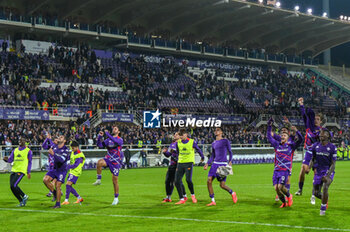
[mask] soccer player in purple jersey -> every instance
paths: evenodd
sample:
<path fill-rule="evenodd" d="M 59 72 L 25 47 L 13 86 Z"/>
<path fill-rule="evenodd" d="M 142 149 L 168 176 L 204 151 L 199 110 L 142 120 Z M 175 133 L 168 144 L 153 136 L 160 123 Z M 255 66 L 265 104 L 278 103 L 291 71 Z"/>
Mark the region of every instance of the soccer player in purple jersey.
<path fill-rule="evenodd" d="M 69 160 L 71 151 L 69 149 L 65 144 L 68 139 L 63 135 L 62 135 L 58 137 L 58 142 L 57 146 L 51 147 L 49 150 L 49 154 L 54 160 L 54 169 L 48 172 L 47 175 L 51 177 L 52 179 L 56 179 L 56 186 L 55 184 L 56 189 L 54 189 L 54 185 L 49 181 L 44 179 L 44 183 L 51 192 L 53 192 L 53 199 L 57 200 L 56 201 L 56 205 L 52 208 L 60 208 L 61 206 L 60 202 L 62 193 L 61 188 L 62 184 L 64 184 L 66 175 L 67 173 L 67 164 Z"/>
<path fill-rule="evenodd" d="M 286 124 L 281 129 L 281 134 L 286 133 L 290 136 L 289 137 L 288 142 L 295 141 L 296 137 L 296 133 L 297 129 L 294 125 L 293 127 L 292 125 L 285 117 Z M 281 136 L 277 134 L 272 132 L 272 135 L 274 139 L 280 142 L 281 140 Z M 286 183 L 285 186 L 288 191 L 290 191 L 290 181 L 291 171 L 290 174 Z M 279 196 L 277 195 L 276 194 L 275 201 L 279 201 Z M 294 151 L 292 155 L 292 161 L 294 156 Z M 291 130 L 291 134 L 290 132 Z"/>
<path fill-rule="evenodd" d="M 337 149 L 335 145 L 330 142 L 331 134 L 327 129 L 322 129 L 320 135 L 320 142 L 315 143 L 311 148 L 310 151 L 312 154 L 312 159 L 310 163 L 310 168 L 314 168 L 315 172 L 313 183 L 313 189 L 314 195 L 318 198 L 322 200 L 320 211 L 320 215 L 325 215 L 326 210 L 328 207 L 328 191 L 329 187 L 333 180 L 335 172 L 335 165 L 337 157 Z"/>
<path fill-rule="evenodd" d="M 223 132 L 222 128 L 216 128 L 215 131 L 216 140 L 212 144 L 212 154 L 210 158 L 204 167 L 204 170 L 207 170 L 208 166 L 211 165 L 210 172 L 209 170 L 208 176 L 207 185 L 209 193 L 209 197 L 211 198 L 211 203 L 207 204 L 207 206 L 215 206 L 216 204 L 214 197 L 214 192 L 213 188 L 212 183 L 215 178 L 220 182 L 220 187 L 228 192 L 232 197 L 234 203 L 238 202 L 237 201 L 237 196 L 235 192 L 230 188 L 226 184 L 226 177 L 222 178 L 216 172 L 219 167 L 228 165 L 232 166 L 232 157 L 233 155 L 231 150 L 231 146 L 229 140 L 223 138 Z M 227 151 L 229 154 L 229 159 L 227 159 Z"/>
<path fill-rule="evenodd" d="M 178 159 L 178 155 L 176 152 L 177 147 L 176 146 L 176 142 L 180 139 L 179 134 L 180 133 L 176 132 L 173 137 L 173 141 L 170 145 L 168 149 L 164 148 L 163 150 L 163 154 L 167 157 L 171 157 L 170 163 L 166 176 L 165 184 L 166 188 L 166 198 L 164 198 L 162 202 L 164 203 L 168 202 L 172 202 L 171 197 L 175 184 L 175 178 L 177 163 Z M 187 197 L 184 185 L 183 188 L 184 200 L 187 201 Z"/>
<path fill-rule="evenodd" d="M 118 127 L 114 125 L 112 132 L 112 136 L 106 129 L 105 134 L 108 138 L 103 141 L 103 137 L 104 133 L 100 131 L 97 140 L 97 146 L 100 148 L 107 148 L 107 154 L 104 158 L 99 160 L 97 164 L 97 181 L 92 185 L 101 185 L 101 179 L 102 167 L 109 167 L 112 174 L 112 179 L 114 187 L 114 199 L 111 205 L 117 205 L 119 201 L 118 197 L 119 195 L 119 186 L 118 181 L 119 171 L 122 166 L 124 156 L 122 151 L 123 139 L 119 135 L 120 132 Z"/>
<path fill-rule="evenodd" d="M 301 197 L 305 178 L 305 174 L 308 174 L 310 170 L 309 166 L 312 156 L 311 152 L 310 151 L 311 148 L 314 143 L 319 141 L 319 136 L 321 128 L 322 129 L 321 125 L 322 119 L 322 114 L 319 114 L 315 115 L 315 113 L 311 110 L 313 109 L 308 109 L 307 112 L 305 110 L 303 97 L 298 99 L 299 102 L 301 114 L 303 118 L 306 130 L 305 142 L 304 146 L 305 152 L 304 160 L 303 160 L 301 169 L 299 177 L 299 190 L 294 194 Z M 311 204 L 315 204 L 315 198 L 314 193 L 311 198 Z"/>
<path fill-rule="evenodd" d="M 43 149 L 48 150 L 51 148 L 52 148 L 57 145 L 58 141 L 57 143 L 58 138 L 55 138 L 53 142 L 51 139 L 51 135 L 49 134 L 47 134 L 47 137 L 43 143 L 42 146 Z M 54 168 L 54 161 L 53 157 L 49 155 L 48 158 L 48 172 L 52 171 Z M 56 179 L 51 179 L 53 178 L 46 174 L 43 179 L 44 183 L 48 181 L 52 183 L 54 187 L 56 184 Z M 50 190 L 49 193 L 45 196 L 50 197 L 52 196 L 52 192 Z"/>
<path fill-rule="evenodd" d="M 292 141 L 288 141 L 289 139 L 289 133 L 282 133 L 280 142 L 276 140 L 272 137 L 271 131 L 273 122 L 272 117 L 268 122 L 267 133 L 267 137 L 269 141 L 275 150 L 275 156 L 273 180 L 273 184 L 277 194 L 282 202 L 281 208 L 291 206 L 293 202 L 292 196 L 289 192 L 285 187 L 285 185 L 292 168 L 292 159 L 293 153 L 302 142 L 302 137 L 299 131 L 295 131 L 298 138 L 296 142 Z M 284 200 L 286 196 L 288 203 Z"/>

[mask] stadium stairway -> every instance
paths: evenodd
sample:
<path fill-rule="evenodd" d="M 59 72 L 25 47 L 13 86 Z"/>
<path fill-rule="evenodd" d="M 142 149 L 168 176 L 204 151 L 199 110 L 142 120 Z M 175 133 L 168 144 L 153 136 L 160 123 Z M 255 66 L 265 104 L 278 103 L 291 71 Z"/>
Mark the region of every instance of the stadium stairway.
<path fill-rule="evenodd" d="M 143 118 L 141 114 L 137 111 L 135 111 L 134 116 L 134 118 L 133 123 L 138 126 L 141 126 L 143 123 Z"/>
<path fill-rule="evenodd" d="M 321 87 L 332 88 L 332 96 L 337 98 L 340 94 L 341 95 L 346 98 L 350 99 L 350 79 L 346 82 L 342 82 L 341 79 L 337 78 L 336 79 L 334 75 L 325 74 L 325 71 L 321 71 L 320 69 L 317 69 L 309 68 L 304 70 L 305 75 L 311 80 L 312 76 L 316 76 L 316 84 Z"/>
<path fill-rule="evenodd" d="M 91 128 L 95 128 L 97 126 L 102 123 L 102 114 L 101 110 L 98 110 L 95 114 L 91 115 L 93 116 L 87 120 L 82 124 L 81 123 L 80 127 L 84 127 L 85 125 Z"/>
<path fill-rule="evenodd" d="M 345 88 L 350 89 L 350 75 L 346 73 L 350 73 L 350 70 L 345 68 L 332 66 L 332 67 L 327 66 L 323 65 L 323 66 L 320 65 L 318 69 L 315 69 L 324 75 L 328 77 L 332 80 Z"/>

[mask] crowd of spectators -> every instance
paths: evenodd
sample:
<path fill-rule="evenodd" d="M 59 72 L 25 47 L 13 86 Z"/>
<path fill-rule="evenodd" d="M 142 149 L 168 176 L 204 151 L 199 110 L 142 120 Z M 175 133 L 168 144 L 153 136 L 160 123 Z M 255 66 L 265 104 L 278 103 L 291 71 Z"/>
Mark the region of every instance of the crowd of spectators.
<path fill-rule="evenodd" d="M 23 120 L 17 121 L 0 121 L 0 145 L 7 151 L 11 151 L 10 146 L 18 145 L 19 139 L 23 137 L 27 138 L 29 146 L 40 146 L 46 138 L 48 134 L 54 138 L 63 135 L 67 136 L 70 140 L 76 140 L 85 148 L 94 148 L 96 144 L 96 140 L 99 132 L 107 130 L 111 132 L 113 125 L 118 125 L 120 132 L 120 136 L 124 139 L 124 144 L 138 147 L 140 141 L 142 141 L 143 146 L 148 145 L 155 145 L 160 140 L 162 145 L 172 143 L 172 136 L 179 128 L 144 129 L 142 127 L 131 124 L 121 123 L 104 123 L 95 128 L 79 127 L 75 122 L 51 122 Z M 258 128 L 250 127 L 246 124 L 238 124 L 234 125 L 224 125 L 223 128 L 225 138 L 229 139 L 232 145 L 237 144 L 249 145 L 250 144 L 268 144 L 266 136 L 266 127 L 262 127 Z M 190 137 L 196 140 L 200 144 L 211 144 L 215 139 L 214 128 L 194 128 L 188 130 Z M 346 145 L 350 144 L 350 130 L 346 127 L 346 129 L 334 131 L 333 141 L 338 145 L 343 141 Z M 306 128 L 300 127 L 298 129 L 304 134 Z"/>
<path fill-rule="evenodd" d="M 0 72 L 3 86 L 8 86 L 11 91 L 0 91 L 0 104 L 7 105 L 29 105 L 39 107 L 44 105 L 54 106 L 67 104 L 88 105 L 94 111 L 98 109 L 107 109 L 110 104 L 110 92 L 95 88 L 90 84 L 97 83 L 101 80 L 108 80 L 108 84 L 121 86 L 127 98 L 114 104 L 113 108 L 117 109 L 158 108 L 164 98 L 185 101 L 196 99 L 205 103 L 214 100 L 226 108 L 225 113 L 242 114 L 254 114 L 297 115 L 297 101 L 298 97 L 304 97 L 306 103 L 330 116 L 345 116 L 348 99 L 339 97 L 335 108 L 330 109 L 323 107 L 323 101 L 331 95 L 332 90 L 328 88 L 322 88 L 316 85 L 315 81 L 307 79 L 302 73 L 292 74 L 282 70 L 275 70 L 269 67 L 255 67 L 247 65 L 236 65 L 236 69 L 230 71 L 217 69 L 214 75 L 205 71 L 202 76 L 193 78 L 188 76 L 188 62 L 177 63 L 174 58 L 166 58 L 160 63 L 151 63 L 146 61 L 142 55 L 135 58 L 120 59 L 120 56 L 115 56 L 114 61 L 125 72 L 118 72 L 117 76 L 112 78 L 112 67 L 101 65 L 101 59 L 96 57 L 96 53 L 84 44 L 75 49 L 60 46 L 50 47 L 48 55 L 19 54 L 3 51 L 0 56 Z M 182 113 L 197 111 L 199 113 L 216 113 L 223 112 L 221 108 L 191 108 L 179 103 L 178 107 Z M 260 107 L 247 109 L 247 103 L 235 96 L 235 89 L 244 89 L 249 91 L 248 100 Z M 59 84 L 48 88 L 39 88 L 39 84 L 44 80 L 58 83 L 62 81 L 73 82 L 67 89 L 63 89 Z M 238 79 L 237 83 L 218 79 L 224 72 Z M 85 85 L 77 87 L 76 83 L 85 83 Z M 171 111 L 165 107 L 164 111 Z"/>

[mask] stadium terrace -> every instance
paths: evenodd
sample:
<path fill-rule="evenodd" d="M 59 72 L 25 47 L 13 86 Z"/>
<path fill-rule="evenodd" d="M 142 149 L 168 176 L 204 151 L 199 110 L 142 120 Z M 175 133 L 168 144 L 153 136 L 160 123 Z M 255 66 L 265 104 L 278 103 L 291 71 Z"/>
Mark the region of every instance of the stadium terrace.
<path fill-rule="evenodd" d="M 350 221 L 346 216 L 350 212 L 350 178 L 350 1 L 276 0 L 107 0 L 1 0 L 0 5 L 0 185 L 0 231 L 58 232 L 73 231 L 115 232 L 152 231 L 215 232 L 248 231 L 270 232 L 299 231 L 350 231 Z"/>

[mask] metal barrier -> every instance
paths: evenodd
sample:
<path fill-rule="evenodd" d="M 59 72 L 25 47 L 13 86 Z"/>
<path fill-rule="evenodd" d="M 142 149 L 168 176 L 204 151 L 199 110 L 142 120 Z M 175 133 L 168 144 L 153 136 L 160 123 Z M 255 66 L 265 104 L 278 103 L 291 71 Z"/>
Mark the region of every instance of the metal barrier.
<path fill-rule="evenodd" d="M 238 164 L 243 163 L 260 163 L 273 162 L 273 155 L 274 151 L 269 144 L 263 144 L 259 145 L 255 144 L 232 144 L 231 146 L 234 156 L 233 162 Z M 147 144 L 140 147 L 134 144 L 127 144 L 123 145 L 123 152 L 128 147 L 131 153 L 131 163 L 136 167 L 140 166 L 141 162 L 140 155 L 140 151 L 144 150 L 147 155 L 147 162 L 152 166 L 162 165 L 167 158 L 162 154 L 162 149 L 171 146 L 168 144 L 164 144 L 160 146 L 155 144 Z M 87 169 L 96 168 L 96 164 L 98 160 L 106 155 L 107 149 L 100 149 L 95 145 L 81 145 L 80 147 L 86 157 L 86 164 L 83 168 Z M 30 145 L 29 147 L 33 153 L 32 170 L 38 171 L 47 169 L 48 151 L 43 149 L 40 145 Z M 9 156 L 14 148 L 19 146 L 0 146 L 0 155 L 1 159 L 0 164 L 0 171 L 10 171 L 11 166 L 2 160 L 4 156 Z M 198 145 L 205 157 L 205 163 L 211 155 L 211 144 L 200 144 Z M 195 163 L 200 163 L 200 156 L 196 153 L 195 159 Z"/>

